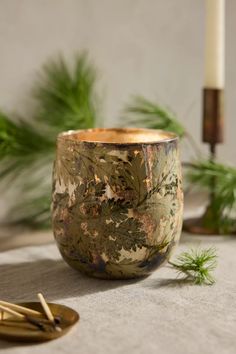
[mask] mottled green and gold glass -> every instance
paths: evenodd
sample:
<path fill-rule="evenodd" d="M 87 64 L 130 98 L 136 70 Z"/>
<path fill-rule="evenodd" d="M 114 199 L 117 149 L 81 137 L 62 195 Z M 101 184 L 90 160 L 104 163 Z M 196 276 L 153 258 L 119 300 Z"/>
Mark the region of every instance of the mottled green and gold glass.
<path fill-rule="evenodd" d="M 178 139 L 173 133 L 146 129 L 94 129 L 68 132 L 60 134 L 57 141 L 57 154 L 54 166 L 52 216 L 54 233 L 56 241 L 62 256 L 69 265 L 89 275 L 102 278 L 121 279 L 147 276 L 169 258 L 172 250 L 179 240 L 182 224 L 183 199 L 181 173 L 181 166 L 179 158 Z"/>

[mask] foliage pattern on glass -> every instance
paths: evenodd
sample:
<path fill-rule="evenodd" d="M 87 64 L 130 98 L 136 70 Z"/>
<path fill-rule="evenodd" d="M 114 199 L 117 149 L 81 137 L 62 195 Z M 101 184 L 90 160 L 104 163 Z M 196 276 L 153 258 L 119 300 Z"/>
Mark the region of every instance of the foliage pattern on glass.
<path fill-rule="evenodd" d="M 59 138 L 56 163 L 54 167 L 53 190 L 53 226 L 55 238 L 64 259 L 73 267 L 95 276 L 106 278 L 129 278 L 147 275 L 156 268 L 168 258 L 173 247 L 179 239 L 182 223 L 182 193 L 180 165 L 176 141 L 160 144 L 126 144 L 118 145 L 97 143 L 77 142 Z"/>

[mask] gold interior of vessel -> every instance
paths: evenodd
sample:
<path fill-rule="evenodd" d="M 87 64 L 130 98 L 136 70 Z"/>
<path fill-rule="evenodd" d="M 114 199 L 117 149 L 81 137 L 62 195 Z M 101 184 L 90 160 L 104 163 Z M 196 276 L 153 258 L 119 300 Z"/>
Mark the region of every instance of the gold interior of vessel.
<path fill-rule="evenodd" d="M 139 143 L 156 142 L 175 138 L 174 134 L 162 131 L 147 129 L 134 129 L 130 128 L 122 129 L 115 128 L 113 129 L 93 129 L 85 130 L 81 131 L 69 132 L 65 134 L 71 139 L 76 140 L 90 142 L 117 143 Z"/>

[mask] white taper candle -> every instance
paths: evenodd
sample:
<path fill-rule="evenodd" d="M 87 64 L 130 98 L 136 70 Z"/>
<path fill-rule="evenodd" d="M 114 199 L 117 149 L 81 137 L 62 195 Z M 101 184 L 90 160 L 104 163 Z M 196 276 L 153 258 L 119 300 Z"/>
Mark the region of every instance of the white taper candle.
<path fill-rule="evenodd" d="M 216 88 L 221 89 L 224 87 L 225 75 L 224 71 L 225 61 L 225 0 L 206 0 L 206 45 L 205 74 L 205 81 L 204 86 L 208 88 Z"/>

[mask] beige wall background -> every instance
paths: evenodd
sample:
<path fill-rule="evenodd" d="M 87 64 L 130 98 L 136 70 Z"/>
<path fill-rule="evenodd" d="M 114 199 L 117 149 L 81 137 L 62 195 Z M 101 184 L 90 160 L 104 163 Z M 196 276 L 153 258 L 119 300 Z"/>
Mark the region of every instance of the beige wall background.
<path fill-rule="evenodd" d="M 70 58 L 76 51 L 87 49 L 100 71 L 100 91 L 105 97 L 104 117 L 106 126 L 117 125 L 121 110 L 132 94 L 141 94 L 169 106 L 173 110 L 200 144 L 201 138 L 201 90 L 203 82 L 204 60 L 204 30 L 205 0 L 37 0 L 0 0 L 0 108 L 10 111 L 16 111 L 23 114 L 31 107 L 28 95 L 35 74 L 45 60 L 60 51 Z M 236 43 L 235 39 L 236 29 L 236 0 L 226 0 L 226 93 L 225 144 L 218 148 L 220 159 L 236 163 L 235 134 L 236 128 Z"/>

